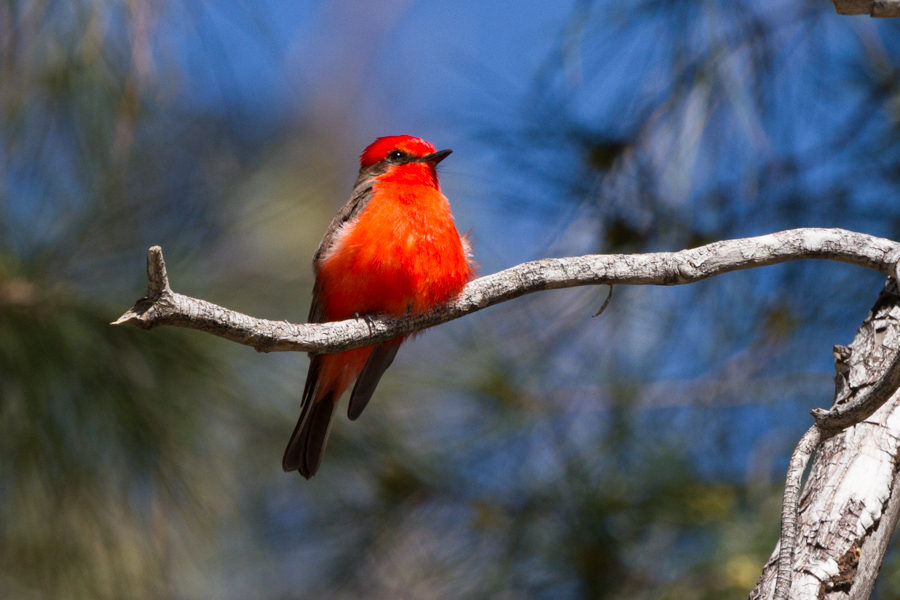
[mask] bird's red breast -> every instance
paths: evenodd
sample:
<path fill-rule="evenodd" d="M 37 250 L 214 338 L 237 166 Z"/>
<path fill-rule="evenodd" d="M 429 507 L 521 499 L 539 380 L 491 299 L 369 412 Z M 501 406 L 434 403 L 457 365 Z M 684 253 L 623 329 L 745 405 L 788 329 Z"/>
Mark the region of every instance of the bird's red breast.
<path fill-rule="evenodd" d="M 357 220 L 344 226 L 331 251 L 324 255 L 318 267 L 318 275 L 322 283 L 321 300 L 329 320 L 347 319 L 357 314 L 379 313 L 401 315 L 410 312 L 420 312 L 446 301 L 459 293 L 470 278 L 471 269 L 463 243 L 455 227 L 447 200 L 436 188 L 426 184 L 401 181 L 382 180 L 375 185 L 366 208 Z M 406 165 L 417 169 L 428 168 L 424 165 Z"/>

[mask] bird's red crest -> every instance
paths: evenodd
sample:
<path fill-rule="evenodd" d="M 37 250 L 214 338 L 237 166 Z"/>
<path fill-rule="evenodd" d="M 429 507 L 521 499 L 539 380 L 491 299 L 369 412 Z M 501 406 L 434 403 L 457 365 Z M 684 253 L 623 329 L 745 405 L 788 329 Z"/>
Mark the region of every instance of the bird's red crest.
<path fill-rule="evenodd" d="M 388 136 L 378 138 L 364 150 L 360 157 L 360 165 L 364 168 L 371 166 L 385 159 L 392 150 L 399 149 L 415 156 L 423 156 L 435 152 L 435 147 L 431 144 L 423 139 L 408 135 L 400 135 L 396 136 Z"/>

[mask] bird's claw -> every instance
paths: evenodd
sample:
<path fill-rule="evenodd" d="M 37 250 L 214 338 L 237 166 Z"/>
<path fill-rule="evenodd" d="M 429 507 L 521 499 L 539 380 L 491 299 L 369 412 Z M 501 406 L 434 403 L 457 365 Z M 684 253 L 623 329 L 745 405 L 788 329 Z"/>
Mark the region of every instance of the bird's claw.
<path fill-rule="evenodd" d="M 365 321 L 368 327 L 370 333 L 374 333 L 374 323 L 371 318 L 371 316 L 367 314 L 361 315 L 359 313 L 355 313 L 355 319 L 361 319 Z"/>

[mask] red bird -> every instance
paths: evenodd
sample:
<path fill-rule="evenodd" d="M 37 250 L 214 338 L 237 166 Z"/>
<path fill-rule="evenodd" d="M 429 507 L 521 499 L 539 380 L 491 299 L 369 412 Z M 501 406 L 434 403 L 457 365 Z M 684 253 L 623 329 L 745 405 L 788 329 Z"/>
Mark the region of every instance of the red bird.
<path fill-rule="evenodd" d="M 415 137 L 403 135 L 378 138 L 360 156 L 360 172 L 350 199 L 331 222 L 313 259 L 315 283 L 309 317 L 311 323 L 343 320 L 370 314 L 402 315 L 421 312 L 454 298 L 474 275 L 467 241 L 456 230 L 448 201 L 441 192 L 435 166 L 453 151 L 436 151 L 430 143 Z M 301 414 L 283 457 L 284 471 L 298 470 L 307 480 L 318 472 L 341 394 L 356 380 L 347 409 L 350 421 L 359 418 L 382 376 L 393 360 L 405 336 L 384 343 L 335 354 L 312 355 L 302 399 Z"/>

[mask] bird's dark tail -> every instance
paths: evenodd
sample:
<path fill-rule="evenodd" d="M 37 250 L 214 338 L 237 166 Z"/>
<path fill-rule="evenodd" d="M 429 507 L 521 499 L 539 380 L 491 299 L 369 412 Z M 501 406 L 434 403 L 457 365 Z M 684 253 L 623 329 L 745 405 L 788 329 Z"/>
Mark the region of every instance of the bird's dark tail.
<path fill-rule="evenodd" d="M 288 471 L 299 470 L 300 474 L 307 479 L 315 475 L 320 467 L 337 407 L 333 394 L 329 393 L 317 402 L 310 402 L 304 410 L 287 447 L 283 460 L 283 470 Z"/>
<path fill-rule="evenodd" d="M 314 396 L 320 365 L 321 356 L 313 356 L 303 395 L 301 414 L 286 449 L 282 462 L 283 470 L 287 472 L 297 470 L 307 479 L 315 475 L 320 466 L 335 415 L 339 393 L 335 390 L 330 390 L 315 401 Z"/>

